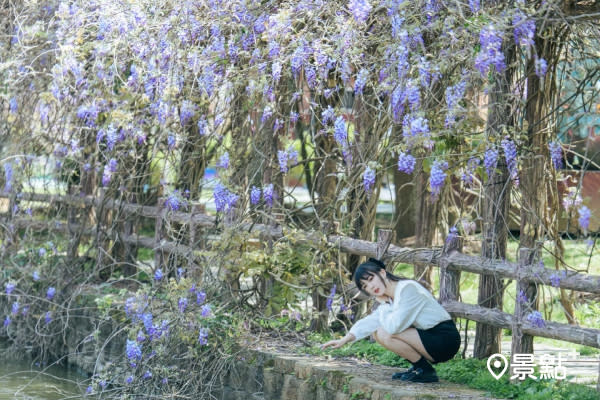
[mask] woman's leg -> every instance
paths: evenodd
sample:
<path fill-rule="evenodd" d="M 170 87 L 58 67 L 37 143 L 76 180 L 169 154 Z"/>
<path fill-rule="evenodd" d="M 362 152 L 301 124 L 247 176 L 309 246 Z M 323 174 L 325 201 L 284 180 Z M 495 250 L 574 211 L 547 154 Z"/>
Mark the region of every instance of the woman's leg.
<path fill-rule="evenodd" d="M 425 349 L 417 331 L 415 328 L 409 328 L 398 334 L 391 335 L 382 328 L 379 328 L 374 335 L 377 342 L 379 343 L 384 347 L 413 363 L 419 360 L 422 356 L 430 362 L 434 361 Z"/>

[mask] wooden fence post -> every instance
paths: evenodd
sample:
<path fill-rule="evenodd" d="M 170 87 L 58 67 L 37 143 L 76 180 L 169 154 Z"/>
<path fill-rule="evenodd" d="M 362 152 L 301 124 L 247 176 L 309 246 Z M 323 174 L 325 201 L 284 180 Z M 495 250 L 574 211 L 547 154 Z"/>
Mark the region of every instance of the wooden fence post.
<path fill-rule="evenodd" d="M 456 234 L 450 233 L 446 239 L 439 262 L 440 270 L 440 288 L 439 301 L 442 305 L 450 301 L 458 301 L 460 286 L 460 278 L 461 274 L 460 270 L 452 271 L 448 271 L 449 262 L 448 258 L 453 252 L 462 252 L 462 239 Z"/>
<path fill-rule="evenodd" d="M 523 321 L 526 311 L 526 302 L 520 297 L 520 293 L 527 293 L 528 282 L 523 280 L 522 279 L 526 266 L 533 264 L 533 260 L 535 253 L 534 249 L 526 248 L 521 248 L 519 251 L 519 261 L 516 267 L 516 298 L 512 326 L 511 359 L 511 367 L 515 360 L 515 355 L 523 352 L 523 334 L 522 329 Z M 528 298 L 528 302 L 534 300 Z M 513 370 L 509 371 L 513 376 Z"/>
<path fill-rule="evenodd" d="M 205 214 L 205 204 L 193 204 L 190 208 L 189 237 L 189 245 L 192 249 L 198 244 L 202 249 L 204 246 L 202 239 L 202 228 L 197 226 L 197 225 L 194 221 L 194 216 L 200 214 Z M 196 243 L 200 241 L 200 243 Z"/>
<path fill-rule="evenodd" d="M 69 242 L 67 252 L 67 257 L 70 259 L 74 259 L 78 257 L 78 250 L 82 235 L 85 225 L 86 219 L 77 217 L 81 212 L 81 206 L 73 203 L 67 203 L 67 230 L 69 234 Z M 73 185 L 70 189 L 70 195 L 74 197 L 79 195 L 81 190 L 80 185 Z"/>
<path fill-rule="evenodd" d="M 103 226 L 106 210 L 104 210 L 105 204 L 105 188 L 99 188 L 99 193 L 97 205 L 96 210 L 97 221 L 96 222 L 96 243 L 97 249 L 96 268 L 98 272 L 98 277 L 102 276 L 102 272 L 104 268 L 104 257 L 107 250 L 104 245 L 106 241 L 106 232 L 103 230 L 107 227 Z"/>
<path fill-rule="evenodd" d="M 376 255 L 377 260 L 383 260 L 386 252 L 394 237 L 394 232 L 390 229 L 379 229 L 378 232 L 377 246 Z"/>
<path fill-rule="evenodd" d="M 157 203 L 158 212 L 155 221 L 155 234 L 154 238 L 155 240 L 154 263 L 154 271 L 159 268 L 164 264 L 165 258 L 165 251 L 161 248 L 164 232 L 163 222 L 166 216 L 167 210 L 165 206 L 165 197 L 159 197 Z M 168 260 L 168 253 L 166 256 Z"/>

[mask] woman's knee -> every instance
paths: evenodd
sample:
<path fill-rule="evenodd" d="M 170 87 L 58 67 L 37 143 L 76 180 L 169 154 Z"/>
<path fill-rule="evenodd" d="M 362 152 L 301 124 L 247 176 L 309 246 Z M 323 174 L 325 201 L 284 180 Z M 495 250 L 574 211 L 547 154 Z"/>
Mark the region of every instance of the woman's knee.
<path fill-rule="evenodd" d="M 388 344 L 390 337 L 391 339 L 391 334 L 386 331 L 381 327 L 374 333 L 375 340 L 380 344 L 384 346 Z"/>

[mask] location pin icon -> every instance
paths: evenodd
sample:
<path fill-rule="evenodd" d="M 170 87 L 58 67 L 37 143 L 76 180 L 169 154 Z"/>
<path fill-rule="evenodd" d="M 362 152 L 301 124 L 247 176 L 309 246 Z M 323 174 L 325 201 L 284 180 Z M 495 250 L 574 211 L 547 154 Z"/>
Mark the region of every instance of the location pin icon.
<path fill-rule="evenodd" d="M 505 356 L 499 353 L 497 353 L 490 356 L 487 361 L 487 367 L 493 377 L 497 380 L 501 378 L 506 371 L 508 367 L 508 362 Z M 503 367 L 501 371 L 497 374 L 493 368 L 497 370 Z"/>

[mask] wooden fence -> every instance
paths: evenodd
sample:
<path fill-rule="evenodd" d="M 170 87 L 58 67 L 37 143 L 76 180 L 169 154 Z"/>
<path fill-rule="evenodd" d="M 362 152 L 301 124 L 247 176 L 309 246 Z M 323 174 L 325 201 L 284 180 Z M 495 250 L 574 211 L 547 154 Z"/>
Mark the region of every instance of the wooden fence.
<path fill-rule="evenodd" d="M 338 235 L 328 235 L 326 241 L 342 252 L 369 257 L 376 257 L 388 262 L 394 261 L 416 265 L 432 265 L 440 268 L 440 302 L 451 315 L 501 328 L 512 330 L 512 354 L 521 352 L 521 339 L 523 334 L 560 340 L 600 349 L 600 329 L 589 328 L 547 321 L 541 326 L 528 321 L 520 301 L 515 301 L 515 312 L 511 314 L 502 311 L 464 303 L 458 301 L 460 276 L 461 271 L 490 275 L 517 281 L 517 292 L 529 283 L 552 285 L 551 277 L 558 271 L 533 264 L 535 250 L 531 249 L 520 249 L 519 263 L 484 258 L 461 253 L 461 238 L 450 237 L 443 248 L 407 248 L 391 245 L 391 231 L 381 230 L 377 242 L 360 240 Z M 16 228 L 49 229 L 68 233 L 83 228 L 72 221 L 58 222 L 34 221 L 30 218 L 13 217 L 13 203 L 17 201 L 32 201 L 53 204 L 61 203 L 71 207 L 90 207 L 118 210 L 129 218 L 143 217 L 156 218 L 155 237 L 146 237 L 124 232 L 106 232 L 109 238 L 120 240 L 127 244 L 153 249 L 157 256 L 167 253 L 181 255 L 193 261 L 196 256 L 191 246 L 165 240 L 162 231 L 163 220 L 187 225 L 193 238 L 196 227 L 215 228 L 217 221 L 216 217 L 200 213 L 195 209 L 189 212 L 167 212 L 160 200 L 158 206 L 143 206 L 100 197 L 60 196 L 41 194 L 23 193 L 19 199 L 8 194 L 0 194 L 9 204 L 4 209 L 4 219 Z M 600 294 L 600 276 L 568 271 L 555 286 L 565 289 Z M 249 223 L 236 223 L 236 229 L 255 232 L 275 240 L 284 238 L 286 234 L 284 227 Z M 320 234 L 307 232 L 297 233 L 296 241 L 317 245 L 324 237 Z M 80 231 L 91 236 L 97 229 L 91 227 Z"/>

